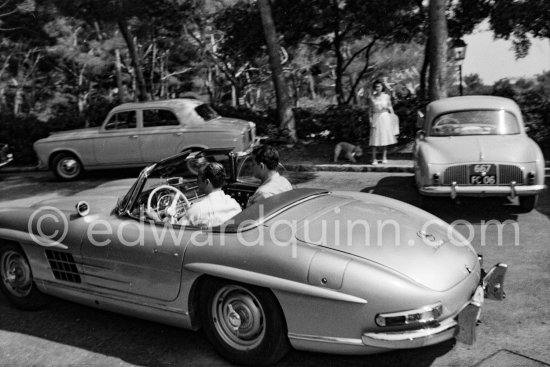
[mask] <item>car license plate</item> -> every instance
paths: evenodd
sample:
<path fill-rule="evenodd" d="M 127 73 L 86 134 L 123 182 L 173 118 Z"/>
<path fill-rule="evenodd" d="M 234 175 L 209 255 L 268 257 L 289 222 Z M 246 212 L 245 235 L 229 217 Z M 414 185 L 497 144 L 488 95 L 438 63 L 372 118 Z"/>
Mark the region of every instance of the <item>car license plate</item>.
<path fill-rule="evenodd" d="M 470 172 L 469 181 L 471 185 L 496 185 L 497 183 L 496 165 L 492 164 L 476 164 L 470 166 Z"/>

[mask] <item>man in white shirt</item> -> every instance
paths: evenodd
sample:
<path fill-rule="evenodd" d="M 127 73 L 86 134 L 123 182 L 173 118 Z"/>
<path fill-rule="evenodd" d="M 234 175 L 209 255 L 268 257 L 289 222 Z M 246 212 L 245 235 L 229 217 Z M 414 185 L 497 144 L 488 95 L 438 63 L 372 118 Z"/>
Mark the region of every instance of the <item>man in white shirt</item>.
<path fill-rule="evenodd" d="M 206 164 L 199 169 L 197 180 L 198 188 L 200 194 L 206 194 L 206 196 L 199 201 L 194 203 L 186 211 L 185 215 L 177 221 L 178 224 L 202 227 L 212 227 L 220 225 L 242 211 L 238 202 L 222 191 L 222 187 L 225 182 L 225 171 L 222 165 L 214 162 Z M 165 220 L 173 220 L 170 218 L 165 218 Z M 148 214 L 155 219 L 154 216 Z"/>
<path fill-rule="evenodd" d="M 261 180 L 261 184 L 253 195 L 249 198 L 247 206 L 249 206 L 261 200 L 283 192 L 291 190 L 292 186 L 288 180 L 277 172 L 277 168 L 279 164 L 279 155 L 277 151 L 274 147 L 268 145 L 264 145 L 254 149 L 253 153 L 255 165 L 254 170 L 254 175 Z"/>

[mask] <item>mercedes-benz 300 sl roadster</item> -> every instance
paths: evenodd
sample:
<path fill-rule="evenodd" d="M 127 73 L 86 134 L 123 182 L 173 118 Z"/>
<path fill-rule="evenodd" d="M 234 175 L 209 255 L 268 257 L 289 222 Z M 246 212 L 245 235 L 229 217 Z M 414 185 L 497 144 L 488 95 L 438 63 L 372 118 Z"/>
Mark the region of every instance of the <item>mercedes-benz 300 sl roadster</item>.
<path fill-rule="evenodd" d="M 27 207 L 0 209 L 0 288 L 10 302 L 23 309 L 43 307 L 49 295 L 95 307 L 194 330 L 203 329 L 208 339 L 222 356 L 235 363 L 256 366 L 276 363 L 292 347 L 302 350 L 344 354 L 366 354 L 432 345 L 453 338 L 469 343 L 475 340 L 475 327 L 484 298 L 502 299 L 506 265 L 498 264 L 486 273 L 482 268 L 482 260 L 466 239 L 447 224 L 423 210 L 393 199 L 366 193 L 297 188 L 255 203 L 221 225 L 209 229 L 153 221 L 144 214 L 153 211 L 184 215 L 188 207 L 201 199 L 192 172 L 203 163 L 217 161 L 225 166 L 229 177 L 223 190 L 244 206 L 259 184 L 251 175 L 253 156 L 228 149 L 211 149 L 197 153 L 177 155 L 145 168 L 129 188 L 115 181 L 70 197 L 52 199 Z"/>
<path fill-rule="evenodd" d="M 518 105 L 510 99 L 491 96 L 465 96 L 448 98 L 435 101 L 428 105 L 423 123 L 423 129 L 418 132 L 414 152 L 414 168 L 416 183 L 420 193 L 425 198 L 434 197 L 485 196 L 519 197 L 519 204 L 524 211 L 530 211 L 535 207 L 539 194 L 544 190 L 545 162 L 541 150 L 535 142 L 527 136 L 521 111 Z"/>

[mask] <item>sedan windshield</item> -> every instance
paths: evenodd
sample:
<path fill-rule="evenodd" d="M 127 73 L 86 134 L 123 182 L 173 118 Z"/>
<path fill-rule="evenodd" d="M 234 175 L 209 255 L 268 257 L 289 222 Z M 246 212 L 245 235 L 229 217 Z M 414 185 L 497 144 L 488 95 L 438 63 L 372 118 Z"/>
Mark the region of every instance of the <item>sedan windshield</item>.
<path fill-rule="evenodd" d="M 434 120 L 431 129 L 430 136 L 452 136 L 475 135 L 505 135 L 518 134 L 520 131 L 518 122 L 512 113 L 502 110 L 473 110 L 469 111 L 459 111 L 441 115 Z"/>

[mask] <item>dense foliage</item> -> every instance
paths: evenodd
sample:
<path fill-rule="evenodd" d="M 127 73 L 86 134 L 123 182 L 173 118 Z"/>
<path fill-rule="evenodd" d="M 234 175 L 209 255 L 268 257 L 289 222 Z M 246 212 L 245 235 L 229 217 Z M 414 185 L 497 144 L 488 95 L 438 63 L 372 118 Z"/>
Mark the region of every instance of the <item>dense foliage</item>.
<path fill-rule="evenodd" d="M 0 10 L 0 141 L 10 143 L 20 164 L 34 162 L 31 144 L 51 131 L 98 126 L 110 108 L 124 101 L 171 98 L 190 92 L 212 102 L 224 115 L 238 115 L 257 122 L 259 133 L 276 137 L 280 132 L 271 75 L 260 16 L 256 0 L 160 0 L 155 2 L 122 0 L 3 0 Z M 418 97 L 428 29 L 427 2 L 412 0 L 279 0 L 271 2 L 274 22 L 279 36 L 282 71 L 296 118 L 298 139 L 366 140 L 368 132 L 366 97 L 374 79 L 385 79 L 393 89 L 395 109 L 400 117 L 402 138 L 412 138 L 415 128 L 416 110 L 424 104 Z M 549 38 L 550 17 L 548 1 L 540 0 L 448 0 L 446 13 L 450 40 L 472 32 L 475 26 L 487 18 L 497 37 L 513 39 L 519 57 L 528 52 L 529 37 Z M 519 102 L 526 116 L 532 137 L 545 147 L 550 145 L 550 76 L 546 73 L 533 80 L 502 80 L 492 86 L 484 85 L 477 75 L 465 76 L 466 94 L 491 94 L 507 96 Z M 457 95 L 456 81 L 449 77 L 448 95 Z"/>

